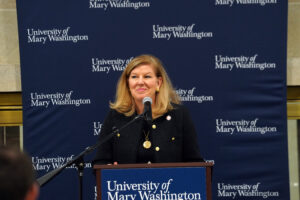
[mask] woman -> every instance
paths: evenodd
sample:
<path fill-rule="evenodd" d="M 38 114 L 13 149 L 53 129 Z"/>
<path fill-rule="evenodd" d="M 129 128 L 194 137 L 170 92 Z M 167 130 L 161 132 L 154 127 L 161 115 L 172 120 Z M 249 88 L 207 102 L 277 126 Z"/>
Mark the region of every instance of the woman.
<path fill-rule="evenodd" d="M 152 98 L 152 116 L 153 120 L 150 125 L 143 120 L 138 120 L 126 128 L 122 130 L 106 143 L 99 147 L 93 164 L 116 163 L 149 163 L 153 162 L 157 163 L 168 162 L 182 162 L 203 161 L 198 150 L 197 139 L 195 129 L 189 114 L 186 108 L 180 104 L 180 99 L 173 88 L 170 80 L 159 59 L 151 55 L 142 55 L 133 59 L 127 66 L 123 72 L 118 82 L 115 102 L 110 103 L 110 110 L 104 122 L 100 135 L 100 140 L 107 135 L 112 133 L 113 129 L 118 129 L 135 118 L 138 115 L 142 114 L 144 109 L 143 100 L 146 96 Z"/>

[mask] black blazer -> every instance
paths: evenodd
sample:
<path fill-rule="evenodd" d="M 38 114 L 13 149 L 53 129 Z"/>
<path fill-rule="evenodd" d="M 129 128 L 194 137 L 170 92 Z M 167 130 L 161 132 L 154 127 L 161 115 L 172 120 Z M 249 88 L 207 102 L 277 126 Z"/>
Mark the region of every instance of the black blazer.
<path fill-rule="evenodd" d="M 188 110 L 183 105 L 174 105 L 174 109 L 171 111 L 158 118 L 153 120 L 152 125 L 152 147 L 154 151 L 154 158 L 153 162 L 157 163 L 172 162 L 183 162 L 204 161 L 200 155 L 197 142 L 197 136 Z M 141 141 L 143 125 L 143 121 L 139 120 L 121 131 L 110 140 L 98 148 L 93 164 L 104 164 L 116 162 L 120 164 L 129 163 L 136 163 L 137 161 L 138 148 Z M 111 133 L 114 127 L 118 128 L 118 129 L 133 119 L 136 116 L 127 117 L 120 113 L 111 109 L 106 118 L 102 127 L 99 139 L 100 140 L 107 135 Z"/>

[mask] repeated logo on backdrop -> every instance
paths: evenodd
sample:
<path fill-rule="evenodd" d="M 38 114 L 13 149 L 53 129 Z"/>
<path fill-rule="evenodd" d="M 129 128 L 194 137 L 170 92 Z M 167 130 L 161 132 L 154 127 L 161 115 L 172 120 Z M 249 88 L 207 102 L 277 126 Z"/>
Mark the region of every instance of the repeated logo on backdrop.
<path fill-rule="evenodd" d="M 74 159 L 74 155 L 70 155 L 68 156 L 60 156 L 52 157 L 36 156 L 32 157 L 32 160 L 33 168 L 37 171 L 49 172 L 56 169 L 61 167 L 69 161 L 73 159 Z M 85 163 L 85 168 L 92 168 L 91 163 Z M 76 168 L 75 164 L 74 164 L 70 166 L 66 168 L 68 169 L 74 169 Z"/>
<path fill-rule="evenodd" d="M 95 136 L 99 136 L 101 131 L 102 126 L 103 124 L 102 123 L 98 121 L 94 121 L 93 124 L 93 135 Z"/>
<path fill-rule="evenodd" d="M 47 108 L 50 106 L 62 106 L 73 105 L 77 107 L 84 105 L 91 104 L 91 99 L 87 98 L 73 98 L 74 91 L 72 89 L 71 91 L 64 93 L 59 92 L 53 93 L 40 93 L 34 92 L 30 93 L 31 101 L 31 107 L 42 107 Z"/>
<path fill-rule="evenodd" d="M 213 32 L 209 32 L 198 30 L 197 26 L 196 24 L 184 25 L 166 25 L 156 24 L 152 26 L 153 35 L 153 39 L 162 39 L 169 40 L 173 38 L 176 39 L 185 39 L 192 38 L 200 40 L 203 39 L 212 38 L 213 36 Z"/>
<path fill-rule="evenodd" d="M 278 129 L 276 126 L 269 126 L 260 123 L 260 119 L 258 118 L 253 119 L 249 120 L 242 119 L 240 120 L 231 120 L 219 118 L 217 119 L 216 120 L 216 133 L 218 133 L 224 135 L 242 134 L 246 135 L 253 134 L 262 134 L 260 135 L 269 134 L 276 134 Z"/>
<path fill-rule="evenodd" d="M 265 187 L 265 184 L 258 182 L 254 184 L 245 184 L 247 183 L 239 184 L 235 184 L 227 183 L 219 182 L 221 183 L 217 183 L 217 191 L 218 195 L 216 195 L 220 198 L 231 199 L 253 199 L 253 197 L 267 199 L 270 197 L 274 197 L 278 198 L 281 194 L 277 191 L 272 191 L 261 189 Z"/>
<path fill-rule="evenodd" d="M 277 4 L 277 0 L 215 0 L 215 5 L 220 6 L 231 6 L 229 7 L 236 5 L 257 5 L 264 6 L 270 4 Z"/>
<path fill-rule="evenodd" d="M 150 6 L 150 1 L 140 1 L 124 0 L 89 0 L 89 8 L 94 8 L 106 10 L 111 9 L 120 9 L 129 8 L 137 10 L 141 8 L 149 8 Z"/>
<path fill-rule="evenodd" d="M 252 56 L 245 56 L 243 55 L 239 56 L 215 55 L 215 69 L 218 70 L 230 70 L 228 71 L 237 70 L 257 69 L 261 71 L 277 68 L 276 67 L 276 63 L 266 62 L 261 59 L 263 58 L 259 58 L 258 54 L 256 54 Z"/>
<path fill-rule="evenodd" d="M 132 57 L 124 59 L 120 58 L 112 58 L 108 59 L 100 58 L 93 58 L 91 59 L 92 67 L 92 72 L 100 72 L 108 74 L 108 73 L 115 72 L 119 72 L 124 70 L 129 62 L 134 58 Z"/>
<path fill-rule="evenodd" d="M 214 99 L 212 95 L 202 95 L 197 92 L 195 92 L 197 88 L 195 86 L 189 89 L 184 89 L 180 88 L 176 89 L 176 92 L 179 96 L 182 102 L 195 102 L 199 103 L 210 102 L 214 101 Z"/>
<path fill-rule="evenodd" d="M 76 43 L 80 41 L 88 41 L 89 39 L 88 35 L 81 35 L 74 33 L 71 32 L 71 27 L 65 27 L 67 28 L 60 29 L 56 28 L 50 29 L 28 28 L 27 33 L 28 43 L 36 43 L 45 44 L 49 42 L 71 42 Z"/>

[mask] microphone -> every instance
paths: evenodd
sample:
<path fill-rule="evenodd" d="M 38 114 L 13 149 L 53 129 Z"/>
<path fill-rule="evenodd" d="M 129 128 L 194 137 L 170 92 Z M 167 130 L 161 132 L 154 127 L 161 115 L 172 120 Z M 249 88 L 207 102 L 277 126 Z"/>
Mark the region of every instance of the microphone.
<path fill-rule="evenodd" d="M 144 97 L 143 102 L 144 106 L 144 110 L 143 114 L 144 118 L 149 125 L 152 123 L 152 108 L 151 110 L 152 99 L 149 97 Z"/>

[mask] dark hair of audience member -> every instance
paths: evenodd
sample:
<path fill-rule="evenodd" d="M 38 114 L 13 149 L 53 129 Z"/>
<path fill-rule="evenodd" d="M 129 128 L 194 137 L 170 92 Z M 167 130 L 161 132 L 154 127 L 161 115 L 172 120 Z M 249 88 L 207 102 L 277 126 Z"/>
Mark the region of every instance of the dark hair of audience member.
<path fill-rule="evenodd" d="M 0 196 L 1 200 L 22 200 L 26 197 L 27 193 L 31 190 L 35 181 L 35 176 L 33 168 L 31 161 L 28 156 L 24 153 L 16 149 L 10 148 L 11 147 L 0 146 Z"/>

